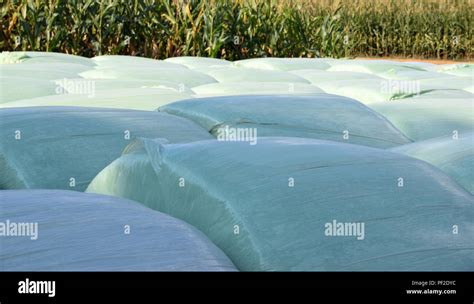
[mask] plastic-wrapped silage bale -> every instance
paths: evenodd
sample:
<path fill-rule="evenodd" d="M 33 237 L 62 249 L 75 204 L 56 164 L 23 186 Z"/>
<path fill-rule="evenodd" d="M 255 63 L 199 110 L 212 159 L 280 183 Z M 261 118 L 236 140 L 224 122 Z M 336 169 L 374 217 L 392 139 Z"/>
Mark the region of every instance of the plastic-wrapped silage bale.
<path fill-rule="evenodd" d="M 4 103 L 0 103 L 0 108 L 24 107 L 39 106 L 72 106 L 114 108 L 142 110 L 155 110 L 159 107 L 175 101 L 191 98 L 192 91 L 184 87 L 183 91 L 173 88 L 169 85 L 156 86 L 150 85 L 147 87 L 112 89 L 104 90 L 100 89 L 101 81 L 106 81 L 108 80 L 95 81 L 97 80 L 79 80 L 72 83 L 73 87 L 77 83 L 83 91 L 72 94 L 67 93 L 67 87 L 60 90 L 61 94 L 47 95 L 34 98 L 16 100 Z M 123 81 L 126 87 L 128 81 Z M 56 88 L 52 94 L 58 92 Z M 64 81 L 69 84 L 69 79 Z M 114 85 L 111 83 L 104 86 Z M 120 85 L 120 80 L 116 85 Z M 96 85 L 100 86 L 96 90 Z"/>
<path fill-rule="evenodd" d="M 226 128 L 247 130 L 251 131 L 256 130 L 256 136 L 283 136 L 325 139 L 385 148 L 411 142 L 389 122 L 383 117 L 355 100 L 339 96 L 324 94 L 306 96 L 288 95 L 257 95 L 198 98 L 176 102 L 160 107 L 158 110 L 190 119 L 194 121 L 217 137 L 224 134 Z"/>
<path fill-rule="evenodd" d="M 329 62 L 332 66 L 326 70 L 331 71 L 340 71 L 357 72 L 373 74 L 377 75 L 381 73 L 386 73 L 389 71 L 425 71 L 422 67 L 406 64 L 402 62 L 398 62 L 385 60 L 336 60 Z"/>
<path fill-rule="evenodd" d="M 243 60 L 235 61 L 234 64 L 236 66 L 255 69 L 273 70 L 288 71 L 302 69 L 311 69 L 324 70 L 328 69 L 331 65 L 329 64 L 327 59 L 317 58 L 253 58 Z"/>
<path fill-rule="evenodd" d="M 313 85 L 302 83 L 274 82 L 225 82 L 223 83 L 213 83 L 195 87 L 192 90 L 199 96 L 215 96 L 238 95 L 248 95 L 259 94 L 264 95 L 299 94 L 313 94 L 324 93 L 324 91 Z"/>
<path fill-rule="evenodd" d="M 471 129 L 464 132 L 460 131 L 445 137 L 431 139 L 397 147 L 391 150 L 418 158 L 436 166 L 449 175 L 457 182 L 472 194 L 474 195 L 474 134 Z"/>
<path fill-rule="evenodd" d="M 463 64 L 452 64 L 440 65 L 436 70 L 441 73 L 451 74 L 452 75 L 461 76 L 474 77 L 474 64 L 469 64 L 465 63 Z"/>
<path fill-rule="evenodd" d="M 90 70 L 92 67 L 84 65 L 72 63 L 58 62 L 44 62 L 46 63 L 28 64 L 0 64 L 0 76 L 5 77 L 20 77 L 33 78 L 43 80 L 54 80 L 66 78 L 78 78 L 80 73 Z"/>
<path fill-rule="evenodd" d="M 144 207 L 135 202 L 114 197 L 60 190 L 0 190 L 0 224 L 8 229 L 13 226 L 23 225 L 29 227 L 29 234 L 21 236 L 10 233 L 0 237 L 0 271 L 236 271 L 232 262 L 198 230 L 182 221 Z"/>
<path fill-rule="evenodd" d="M 211 76 L 219 82 L 233 82 L 231 83 L 240 82 L 278 82 L 301 83 L 310 83 L 306 80 L 296 75 L 287 72 L 270 70 L 256 69 L 237 67 L 220 67 L 209 69 L 202 69 L 201 71 L 206 74 Z"/>
<path fill-rule="evenodd" d="M 472 131 L 474 124 L 474 99 L 469 92 L 458 90 L 441 90 L 407 98 L 379 103 L 375 103 L 369 104 L 370 108 L 383 115 L 400 130 L 407 136 L 414 141 L 424 140 L 437 137 L 452 135 L 454 131 L 459 133 Z"/>
<path fill-rule="evenodd" d="M 181 56 L 179 57 L 173 57 L 165 59 L 164 61 L 183 65 L 191 69 L 203 69 L 216 67 L 220 66 L 221 67 L 230 66 L 232 63 L 228 61 L 220 59 L 203 57 Z"/>
<path fill-rule="evenodd" d="M 62 53 L 50 52 L 19 51 L 11 52 L 4 52 L 6 51 L 0 53 L 0 64 L 15 64 L 19 63 L 24 64 L 49 63 L 71 63 L 84 65 L 93 67 L 95 64 L 91 59 L 75 55 L 66 54 Z"/>
<path fill-rule="evenodd" d="M 377 80 L 371 79 L 362 79 L 360 80 L 344 80 L 329 82 L 319 83 L 318 86 L 319 87 L 328 93 L 344 96 L 355 99 L 367 105 L 410 97 L 421 94 L 433 91 L 434 87 L 427 87 L 419 85 L 419 83 L 415 82 L 402 83 L 395 81 L 384 79 Z"/>
<path fill-rule="evenodd" d="M 440 170 L 424 162 L 396 153 L 361 146 L 318 140 L 290 138 L 261 138 L 256 146 L 241 142 L 200 141 L 187 144 L 166 145 L 160 140 L 144 140 L 133 145 L 125 153 L 96 176 L 86 191 L 120 196 L 139 201 L 149 207 L 182 219 L 201 230 L 226 253 L 240 270 L 474 270 L 473 197 Z M 339 224 L 359 225 L 358 232 L 346 230 L 341 236 L 328 228 Z M 453 234 L 453 225 L 459 225 L 459 234 Z"/>
<path fill-rule="evenodd" d="M 23 99 L 28 98 L 32 98 L 40 96 L 46 96 L 55 94 L 58 87 L 53 80 L 36 79 L 32 77 L 25 77 L 5 76 L 2 74 L 0 74 L 0 106 L 6 103 L 12 102 Z"/>
<path fill-rule="evenodd" d="M 216 80 L 210 76 L 200 72 L 182 67 L 178 68 L 152 68 L 154 67 L 142 68 L 131 67 L 120 69 L 122 68 L 115 68 L 107 67 L 105 68 L 99 68 L 93 69 L 80 73 L 79 76 L 88 79 L 130 79 L 149 80 L 173 82 L 177 84 L 183 84 L 183 85 L 191 88 L 195 86 L 216 82 Z"/>
<path fill-rule="evenodd" d="M 154 68 L 157 69 L 187 69 L 184 65 L 167 62 L 163 60 L 159 60 L 143 57 L 136 56 L 116 55 L 104 55 L 100 56 L 92 57 L 91 61 L 95 63 L 97 69 L 104 69 L 108 68 L 124 70 L 125 69 L 131 69 L 135 70 L 139 68 L 146 69 Z"/>
<path fill-rule="evenodd" d="M 303 78 L 315 85 L 317 85 L 321 83 L 337 81 L 346 80 L 353 80 L 370 79 L 376 81 L 382 80 L 381 78 L 375 75 L 366 73 L 354 72 L 332 72 L 320 70 L 304 69 L 298 70 L 291 71 L 291 73 Z"/>
<path fill-rule="evenodd" d="M 83 191 L 95 175 L 108 164 L 120 155 L 123 149 L 136 137 L 163 137 L 172 142 L 185 142 L 213 138 L 207 132 L 192 122 L 182 118 L 154 111 L 142 111 L 78 107 L 33 107 L 29 108 L 0 109 L 0 189 L 36 188 L 61 189 Z"/>

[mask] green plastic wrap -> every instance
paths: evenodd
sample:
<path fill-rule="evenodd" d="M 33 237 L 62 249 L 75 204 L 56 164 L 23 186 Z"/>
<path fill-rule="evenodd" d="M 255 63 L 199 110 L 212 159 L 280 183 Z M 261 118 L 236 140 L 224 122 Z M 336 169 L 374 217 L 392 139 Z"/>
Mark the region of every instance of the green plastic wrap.
<path fill-rule="evenodd" d="M 119 80 L 129 79 L 148 80 L 173 82 L 177 84 L 181 84 L 190 88 L 204 84 L 216 82 L 216 80 L 210 76 L 200 72 L 188 69 L 183 67 L 177 68 L 162 67 L 158 68 L 154 67 L 141 67 L 117 68 L 107 67 L 109 68 L 101 68 L 91 69 L 80 73 L 79 76 L 88 79 L 121 79 Z"/>
<path fill-rule="evenodd" d="M 311 94 L 324 93 L 324 91 L 313 85 L 302 83 L 274 82 L 225 82 L 223 83 L 213 83 L 195 87 L 192 90 L 199 96 L 216 96 L 239 95 L 248 95 L 259 94 L 263 95 L 294 94 Z"/>
<path fill-rule="evenodd" d="M 6 76 L 0 74 L 0 107 L 7 103 L 12 102 L 23 99 L 33 98 L 41 96 L 46 96 L 55 94 L 57 86 L 54 81 L 40 79 L 22 77 Z"/>
<path fill-rule="evenodd" d="M 158 110 L 191 119 L 217 137 L 226 127 L 250 130 L 256 130 L 256 136 L 282 136 L 324 139 L 385 148 L 411 142 L 389 122 L 383 117 L 355 100 L 333 95 L 323 94 L 317 94 L 306 96 L 282 95 L 237 96 L 201 98 L 179 101 L 160 107 Z"/>
<path fill-rule="evenodd" d="M 234 62 L 235 67 L 236 66 L 255 69 L 274 70 L 278 70 L 287 71 L 303 69 L 309 69 L 326 70 L 331 66 L 326 59 L 304 58 L 254 58 L 252 59 L 241 60 Z"/>
<path fill-rule="evenodd" d="M 452 177 L 457 182 L 472 194 L 474 195 L 474 134 L 471 129 L 464 131 L 457 131 L 449 136 L 422 141 L 393 148 L 392 151 L 402 153 L 425 161 L 437 167 Z"/>
<path fill-rule="evenodd" d="M 144 140 L 129 147 L 125 154 L 99 173 L 86 191 L 120 196 L 138 201 L 151 208 L 184 220 L 205 233 L 213 243 L 220 247 L 240 270 L 267 270 L 290 271 L 333 270 L 337 271 L 372 270 L 474 270 L 473 197 L 438 169 L 425 162 L 396 153 L 362 146 L 317 140 L 290 138 L 261 138 L 258 144 L 253 146 L 243 142 L 200 141 L 186 144 L 166 144 L 161 140 Z M 360 225 L 352 230 L 334 231 L 339 224 Z M 457 225 L 459 232 L 453 234 L 453 225 Z"/>
<path fill-rule="evenodd" d="M 407 136 L 414 141 L 424 140 L 437 137 L 452 135 L 453 131 L 460 132 L 468 132 L 473 130 L 474 122 L 474 98 L 469 98 L 471 94 L 464 91 L 449 90 L 443 91 L 435 91 L 413 97 L 381 103 L 377 103 L 369 104 L 370 108 L 383 115 L 400 130 Z"/>
<path fill-rule="evenodd" d="M 0 237 L 0 271 L 236 271 L 232 262 L 198 230 L 182 221 L 144 207 L 135 202 L 115 197 L 60 190 L 0 190 L 0 225 L 7 227 L 28 227 L 29 235 L 9 235 Z M 16 233 L 24 230 L 16 228 Z"/>
<path fill-rule="evenodd" d="M 278 71 L 259 69 L 254 69 L 239 67 L 215 67 L 217 68 L 206 69 L 208 71 L 200 70 L 211 76 L 219 82 L 278 82 L 301 83 L 310 83 L 306 80 L 296 75 L 286 72 L 282 71 Z"/>
<path fill-rule="evenodd" d="M 29 108 L 0 109 L 0 189 L 39 188 L 83 191 L 98 172 L 120 155 L 124 147 L 137 137 L 165 137 L 171 142 L 183 142 L 213 138 L 206 131 L 190 121 L 164 113 L 157 112 L 79 107 L 33 107 Z"/>
<path fill-rule="evenodd" d="M 213 58 L 201 57 L 183 56 L 178 57 L 173 57 L 165 59 L 164 61 L 183 65 L 191 69 L 201 69 L 217 67 L 221 67 L 230 66 L 232 63 L 229 61 Z"/>
<path fill-rule="evenodd" d="M 94 86 L 91 92 L 86 91 L 82 94 L 66 94 L 47 95 L 35 98 L 17 100 L 4 103 L 0 103 L 0 108 L 28 107 L 37 106 L 66 106 L 99 107 L 144 110 L 154 110 L 163 105 L 176 101 L 187 99 L 192 97 L 189 89 L 185 89 L 181 92 L 169 86 L 150 86 L 143 88 L 135 88 L 121 89 L 123 88 L 101 90 L 101 82 L 95 82 L 91 83 L 85 82 L 85 86 L 91 88 L 90 83 Z M 48 94 L 47 87 L 44 90 L 44 94 Z M 98 89 L 95 88 L 96 84 L 100 85 Z M 128 84 L 124 82 L 124 87 Z M 55 94 L 55 90 L 51 94 Z M 108 84 L 103 85 L 108 87 Z"/>
<path fill-rule="evenodd" d="M 0 64 L 13 64 L 20 63 L 25 64 L 48 63 L 69 63 L 85 65 L 92 67 L 96 65 L 91 59 L 79 56 L 68 54 L 52 52 L 34 52 L 30 51 L 8 52 L 5 51 L 0 53 Z"/>

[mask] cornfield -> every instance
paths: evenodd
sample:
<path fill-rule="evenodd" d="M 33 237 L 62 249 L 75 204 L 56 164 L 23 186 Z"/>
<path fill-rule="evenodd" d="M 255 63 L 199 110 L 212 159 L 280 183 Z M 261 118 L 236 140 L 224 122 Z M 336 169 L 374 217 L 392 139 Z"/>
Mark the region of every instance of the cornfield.
<path fill-rule="evenodd" d="M 123 0 L 1 0 L 1 14 L 0 51 L 17 51 L 24 50 L 60 52 L 90 57 L 107 54 L 123 54 L 150 57 L 159 59 L 182 55 L 215 57 L 231 60 L 268 56 L 283 57 L 316 57 L 391 56 L 464 60 L 470 60 L 473 55 L 473 37 L 472 14 L 474 6 L 470 0 L 438 0 L 318 1 L 310 0 L 282 1 L 220 0 L 185 1 Z"/>

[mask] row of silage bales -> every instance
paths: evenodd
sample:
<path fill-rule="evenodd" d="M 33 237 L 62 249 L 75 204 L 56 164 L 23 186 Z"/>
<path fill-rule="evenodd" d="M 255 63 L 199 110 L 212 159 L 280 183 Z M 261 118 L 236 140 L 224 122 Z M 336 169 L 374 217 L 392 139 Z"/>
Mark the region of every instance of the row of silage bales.
<path fill-rule="evenodd" d="M 80 72 L 90 69 L 92 66 L 85 63 L 91 60 L 74 56 L 69 56 L 62 54 L 55 54 L 28 52 L 15 52 L 11 53 L 3 51 L 0 55 L 0 78 L 1 82 L 0 87 L 0 104 L 23 99 L 56 94 L 57 86 L 55 80 L 78 77 Z"/>
<path fill-rule="evenodd" d="M 128 56 L 99 56 L 92 59 L 51 53 L 21 52 L 23 53 L 2 53 L 0 69 L 0 75 L 2 91 L 0 95 L 0 103 L 2 107 L 35 106 L 91 106 L 153 110 L 166 103 L 191 97 L 191 87 L 208 83 L 215 82 L 213 78 L 205 74 L 190 70 L 185 66 L 151 59 Z M 117 100 L 116 105 L 112 100 Z"/>
<path fill-rule="evenodd" d="M 169 101 L 190 97 L 190 90 L 183 85 L 164 81 L 132 79 L 84 79 L 79 73 L 107 66 L 101 59 L 98 65 L 92 60 L 71 56 L 32 53 L 20 56 L 18 60 L 5 59 L 0 71 L 2 82 L 0 121 L 1 138 L 0 143 L 1 189 L 30 189 L 21 191 L 0 191 L 1 221 L 38 223 L 38 238 L 1 238 L 0 271 L 139 271 L 235 271 L 232 262 L 199 231 L 183 222 L 140 206 L 136 203 L 117 198 L 56 190 L 31 190 L 39 188 L 83 191 L 98 172 L 121 154 L 122 149 L 137 136 L 163 137 L 172 142 L 179 142 L 211 138 L 209 134 L 192 123 L 178 117 L 150 111 L 131 111 L 130 108 L 152 110 Z M 93 89 L 77 92 L 70 85 L 93 84 Z M 20 106 L 48 106 L 44 107 L 10 108 Z M 131 229 L 131 233 L 124 233 L 124 227 Z M 127 110 L 112 110 L 120 106 Z M 65 107 L 51 107 L 52 105 L 69 106 Z M 75 63 L 67 62 L 71 57 Z"/>
<path fill-rule="evenodd" d="M 201 141 L 183 144 L 167 144 L 164 140 L 144 139 L 128 148 L 122 156 L 107 167 L 92 181 L 86 191 L 119 196 L 141 202 L 146 206 L 184 220 L 203 232 L 229 256 L 238 269 L 258 271 L 329 270 L 337 271 L 372 270 L 472 270 L 474 266 L 472 250 L 473 240 L 470 233 L 473 229 L 472 216 L 473 197 L 437 168 L 422 161 L 397 153 L 356 145 L 303 138 L 261 137 L 257 145 L 241 142 Z M 326 229 L 335 222 L 365 223 L 354 235 L 342 237 Z M 452 223 L 457 223 L 465 231 L 458 235 L 452 234 Z M 405 185 L 400 187 L 400 177 L 404 177 Z"/>
<path fill-rule="evenodd" d="M 144 207 L 135 202 L 115 197 L 60 190 L 2 190 L 0 194 L 0 220 L 9 228 L 19 224 L 28 227 L 28 234 L 14 237 L 23 230 L 18 230 L 7 237 L 0 238 L 0 271 L 235 271 L 235 267 L 229 259 L 197 229 L 182 221 Z"/>
<path fill-rule="evenodd" d="M 89 187 L 89 191 L 128 197 L 147 206 L 181 218 L 200 228 L 210 239 L 220 246 L 240 269 L 257 270 L 472 269 L 472 258 L 468 249 L 462 247 L 465 235 L 456 242 L 445 233 L 442 217 L 459 221 L 468 231 L 472 228 L 461 215 L 466 204 L 472 203 L 472 197 L 452 180 L 456 180 L 456 170 L 443 170 L 454 179 L 424 163 L 398 154 L 408 175 L 408 166 L 421 171 L 408 177 L 422 189 L 414 193 L 410 187 L 402 201 L 413 200 L 423 210 L 431 197 L 423 196 L 423 186 L 429 190 L 440 184 L 439 205 L 443 199 L 455 202 L 436 214 L 431 223 L 441 231 L 436 241 L 446 242 L 448 248 L 444 251 L 434 247 L 434 243 L 422 241 L 420 246 L 430 247 L 430 252 L 421 258 L 428 258 L 427 262 L 416 262 L 417 253 L 403 252 L 418 240 L 414 238 L 403 244 L 403 237 L 389 236 L 394 243 L 390 250 L 396 253 L 395 258 L 381 258 L 373 266 L 364 261 L 386 250 L 369 250 L 362 243 L 359 249 L 366 253 L 352 256 L 342 253 L 333 264 L 326 258 L 333 250 L 329 249 L 313 259 L 308 253 L 315 255 L 315 246 L 302 245 L 312 240 L 307 234 L 299 240 L 288 234 L 265 240 L 266 234 L 306 224 L 296 216 L 290 225 L 282 214 L 288 211 L 280 207 L 274 213 L 264 215 L 256 209 L 257 213 L 254 217 L 250 208 L 230 218 L 242 221 L 266 221 L 276 229 L 254 226 L 245 232 L 244 243 L 234 243 L 225 233 L 221 235 L 214 233 L 224 226 L 218 220 L 224 212 L 219 207 L 207 212 L 206 203 L 214 204 L 215 198 L 227 208 L 248 204 L 245 193 L 254 191 L 253 198 L 258 198 L 264 206 L 271 204 L 272 194 L 281 194 L 284 189 L 274 190 L 282 185 L 273 180 L 267 182 L 261 175 L 254 178 L 255 170 L 281 176 L 295 175 L 301 170 L 312 173 L 302 177 L 305 183 L 301 192 L 295 191 L 280 200 L 289 203 L 296 201 L 295 214 L 313 214 L 307 211 L 308 206 L 318 206 L 320 202 L 332 202 L 348 209 L 339 214 L 365 215 L 355 212 L 355 205 L 343 206 L 328 184 L 341 176 L 334 176 L 331 169 L 345 171 L 339 173 L 352 183 L 360 175 L 362 180 L 368 179 L 366 187 L 361 188 L 356 200 L 372 202 L 376 214 L 390 217 L 395 205 L 389 172 L 398 162 L 388 156 L 391 153 L 373 148 L 373 156 L 369 151 L 359 145 L 388 148 L 413 142 L 396 128 L 404 124 L 387 114 L 386 119 L 374 110 L 373 104 L 382 105 L 392 98 L 368 104 L 363 93 L 357 99 L 369 108 L 351 99 L 323 94 L 324 84 L 339 81 L 408 80 L 438 72 L 430 65 L 382 62 L 378 65 L 370 63 L 368 68 L 358 68 L 353 71 L 325 71 L 333 66 L 346 63 L 337 60 L 255 59 L 232 63 L 212 58 L 171 58 L 161 62 L 127 56 L 100 56 L 91 60 L 91 67 L 79 75 L 97 83 L 101 94 L 96 100 L 85 101 L 79 96 L 71 97 L 67 105 L 123 107 L 151 110 L 160 107 L 160 110 L 195 121 L 193 131 L 203 127 L 201 135 L 180 142 L 193 142 L 211 137 L 223 126 L 258 130 L 258 146 L 264 145 L 259 155 L 269 161 L 259 168 L 249 159 L 249 153 L 241 152 L 254 146 L 247 142 L 242 144 L 216 140 L 188 144 L 173 144 L 173 137 L 166 129 L 152 134 L 132 133 L 139 136 L 168 139 L 143 140 L 128 146 L 123 155 L 104 169 Z M 162 101 L 163 96 L 154 96 L 145 101 L 146 90 L 159 89 L 176 90 L 176 85 L 179 85 L 177 100 L 188 98 L 192 90 L 196 97 L 238 94 L 280 94 L 288 89 L 290 96 L 247 96 L 247 97 L 203 98 L 198 100 L 188 100 L 167 105 L 173 98 Z M 364 153 L 379 160 L 380 169 L 369 170 L 361 175 L 359 171 L 370 167 L 370 163 L 358 162 Z M 307 199 L 314 190 L 307 185 L 319 177 L 326 184 L 318 193 L 317 200 Z M 292 157 L 298 158 L 299 152 L 289 151 L 291 147 L 301 150 L 302 163 L 283 168 L 275 164 L 286 164 Z M 90 139 L 100 134 L 85 130 L 82 144 L 87 146 L 96 142 Z M 339 151 L 365 149 L 355 158 L 343 156 L 341 162 Z M 272 256 L 269 248 L 275 248 L 292 237 L 296 240 Z M 306 167 L 318 153 L 328 156 L 314 166 Z M 332 141 L 317 145 L 317 150 L 308 148 L 315 140 L 309 138 L 328 139 Z M 20 100 L 16 105 L 39 106 L 40 100 Z M 67 162 L 76 157 L 70 152 L 53 171 L 68 165 Z M 85 166 L 80 174 L 91 176 L 98 167 Z M 216 170 L 209 179 L 204 176 L 218 162 L 223 170 Z M 408 233 L 405 227 L 389 224 L 393 232 Z M 233 167 L 245 166 L 244 173 L 229 178 L 229 172 L 241 172 Z M 459 84 L 455 93 L 439 89 L 436 93 L 462 95 Z M 175 81 L 186 74 L 205 78 L 194 79 L 184 78 L 184 83 Z M 373 202 L 381 197 L 390 208 L 381 207 Z M 450 251 L 456 256 L 457 262 L 448 262 L 446 256 Z M 355 199 L 347 192 L 342 192 L 343 202 Z M 330 168 L 321 176 L 313 174 L 312 170 Z M 81 153 L 79 163 L 96 154 Z M 293 136 L 285 139 L 260 138 L 260 136 Z M 116 86 L 132 86 L 113 95 Z M 114 152 L 124 147 L 116 142 L 110 145 Z M 176 186 L 186 193 L 184 198 L 177 196 Z M 327 246 L 331 238 L 318 240 L 320 245 Z M 58 133 L 50 138 L 59 142 L 64 138 Z M 36 155 L 48 153 L 48 148 L 42 147 Z M 225 184 L 230 178 L 238 191 Z M 348 61 L 351 65 L 364 65 L 366 62 Z M 82 117 L 72 125 L 81 133 L 85 129 L 76 128 Z M 104 157 L 99 157 L 102 168 L 107 165 Z M 52 185 L 58 182 L 53 178 L 44 183 Z M 43 105 L 49 105 L 48 97 L 42 97 Z M 54 100 L 55 105 L 63 105 L 61 98 Z M 426 222 L 419 223 L 422 230 L 430 224 Z M 98 144 L 99 152 L 110 149 Z M 16 177 L 29 170 L 11 173 Z M 448 75 L 455 84 L 458 76 Z M 169 185 L 169 191 L 165 191 L 159 187 Z M 148 82 L 135 88 L 136 82 Z M 432 89 L 419 96 L 433 94 Z M 228 224 L 228 217 L 223 216 L 223 223 Z M 436 78 L 443 84 L 442 80 L 448 79 L 440 76 Z M 213 80 L 206 83 L 200 83 L 202 79 Z M 328 145 L 336 145 L 335 150 L 326 147 Z M 66 138 L 76 136 L 66 132 Z M 337 144 L 334 141 L 358 145 Z M 190 206 L 196 213 L 186 211 Z M 129 111 L 117 120 L 122 121 Z M 452 120 L 459 124 L 459 116 Z M 28 176 L 34 181 L 39 176 Z M 283 179 L 289 187 L 289 178 Z M 140 76 L 139 68 L 146 71 Z M 205 209 L 196 208 L 195 202 Z M 381 160 L 389 160 L 384 166 Z M 247 78 L 253 82 L 243 83 Z M 422 181 L 424 176 L 428 187 Z M 373 216 L 368 210 L 366 216 Z M 419 236 L 425 240 L 428 235 Z M 401 177 L 394 178 L 397 183 Z"/>

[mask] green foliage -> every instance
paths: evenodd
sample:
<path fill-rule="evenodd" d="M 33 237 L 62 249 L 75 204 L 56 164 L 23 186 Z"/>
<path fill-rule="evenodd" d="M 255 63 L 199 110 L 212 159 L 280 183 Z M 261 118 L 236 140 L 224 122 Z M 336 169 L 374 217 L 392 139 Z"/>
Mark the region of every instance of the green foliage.
<path fill-rule="evenodd" d="M 367 1 L 357 0 L 341 2 L 301 0 L 297 1 L 205 0 L 199 1 L 153 0 L 1 0 L 1 11 L 0 50 L 16 51 L 25 50 L 61 52 L 91 57 L 102 54 L 125 54 L 159 58 L 183 55 L 218 57 L 232 60 L 266 56 L 289 57 L 313 57 L 394 56 L 451 59 L 471 59 L 473 52 L 472 18 L 473 4 L 468 0 L 389 0 Z"/>

